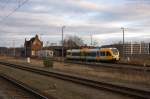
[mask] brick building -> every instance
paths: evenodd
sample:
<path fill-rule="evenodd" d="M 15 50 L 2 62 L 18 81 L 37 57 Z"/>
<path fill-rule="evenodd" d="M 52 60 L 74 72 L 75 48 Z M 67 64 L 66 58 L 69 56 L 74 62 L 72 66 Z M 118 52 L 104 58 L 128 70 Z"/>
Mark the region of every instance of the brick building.
<path fill-rule="evenodd" d="M 41 50 L 43 46 L 43 42 L 41 41 L 40 40 L 37 34 L 36 36 L 32 38 L 28 41 L 25 39 L 24 47 L 25 49 L 24 48 L 25 51 L 24 52 L 25 56 L 30 57 L 35 57 L 36 56 L 36 52 L 39 50 Z"/>

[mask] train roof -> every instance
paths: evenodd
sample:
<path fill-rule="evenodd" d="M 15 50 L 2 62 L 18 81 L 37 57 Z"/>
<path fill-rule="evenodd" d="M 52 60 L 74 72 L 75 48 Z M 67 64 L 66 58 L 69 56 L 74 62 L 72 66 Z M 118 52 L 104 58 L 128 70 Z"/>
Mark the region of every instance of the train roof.
<path fill-rule="evenodd" d="M 99 52 L 100 51 L 106 51 L 115 50 L 119 50 L 116 48 L 100 48 Z"/>
<path fill-rule="evenodd" d="M 74 52 L 87 51 L 94 52 L 100 50 L 105 50 L 118 49 L 116 48 L 112 48 L 108 47 L 110 48 L 97 48 L 91 49 L 87 48 L 81 49 L 70 49 L 66 51 L 68 52 Z"/>
<path fill-rule="evenodd" d="M 109 47 L 107 48 L 99 48 L 102 49 L 118 49 L 113 47 L 111 47 L 113 48 Z"/>
<path fill-rule="evenodd" d="M 67 50 L 67 52 L 79 52 L 81 50 L 79 49 L 69 49 L 71 50 Z"/>
<path fill-rule="evenodd" d="M 77 49 L 67 50 L 67 52 L 74 52 L 87 51 L 92 51 L 90 52 L 94 51 L 98 51 L 100 49 L 98 48 L 94 49 Z"/>

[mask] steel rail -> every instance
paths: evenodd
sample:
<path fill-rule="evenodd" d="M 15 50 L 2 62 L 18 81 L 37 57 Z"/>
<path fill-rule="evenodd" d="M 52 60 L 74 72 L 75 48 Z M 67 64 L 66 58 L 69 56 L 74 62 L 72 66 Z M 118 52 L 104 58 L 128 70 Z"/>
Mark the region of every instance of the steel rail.
<path fill-rule="evenodd" d="M 109 64 L 111 63 L 95 63 L 87 62 L 73 61 L 64 61 L 64 63 L 69 63 L 82 65 L 91 66 L 104 67 L 108 68 L 121 69 L 125 69 L 134 70 L 138 71 L 136 70 L 141 71 L 145 71 L 150 72 L 150 67 L 148 66 L 144 66 L 140 65 L 142 66 L 135 65 L 131 65 L 127 64 L 129 65 L 125 64 L 113 63 Z M 62 62 L 60 61 L 54 60 L 54 61 L 58 62 Z"/>
<path fill-rule="evenodd" d="M 13 78 L 5 74 L 1 73 L 0 72 L 0 77 L 1 77 L 6 80 L 20 88 L 26 91 L 36 97 L 38 98 L 36 99 L 56 99 L 51 96 L 47 95 L 44 93 L 43 93 L 36 89 L 31 87 L 28 85 Z"/>
<path fill-rule="evenodd" d="M 150 91 L 143 90 L 139 89 L 132 88 L 118 85 L 115 85 L 110 83 L 102 82 L 91 79 L 90 79 L 86 77 L 75 75 L 70 74 L 52 70 L 48 71 L 40 69 L 33 68 L 21 65 L 15 64 L 4 62 L 0 62 L 0 64 L 5 65 L 10 67 L 19 69 L 32 72 L 42 75 L 48 76 L 50 77 L 54 77 L 60 79 L 69 81 L 80 84 L 88 86 L 93 88 L 106 90 L 122 94 L 133 97 L 143 99 L 150 99 Z"/>

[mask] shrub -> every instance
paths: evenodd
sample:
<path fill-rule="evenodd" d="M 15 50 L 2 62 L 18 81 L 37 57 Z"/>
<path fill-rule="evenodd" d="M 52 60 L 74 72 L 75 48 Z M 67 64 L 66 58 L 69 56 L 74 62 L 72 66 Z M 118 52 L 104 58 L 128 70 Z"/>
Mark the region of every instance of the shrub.
<path fill-rule="evenodd" d="M 44 58 L 43 63 L 45 67 L 53 67 L 53 59 L 49 57 L 50 58 Z"/>

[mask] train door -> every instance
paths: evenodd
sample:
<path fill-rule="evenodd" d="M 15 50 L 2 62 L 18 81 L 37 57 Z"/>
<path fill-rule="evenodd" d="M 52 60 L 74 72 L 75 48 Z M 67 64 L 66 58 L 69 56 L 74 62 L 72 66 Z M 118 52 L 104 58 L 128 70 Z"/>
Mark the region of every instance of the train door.
<path fill-rule="evenodd" d="M 80 50 L 80 60 L 84 60 L 85 56 L 84 58 L 84 51 Z"/>
<path fill-rule="evenodd" d="M 96 61 L 99 61 L 100 59 L 100 54 L 98 50 L 96 53 Z"/>
<path fill-rule="evenodd" d="M 112 54 L 108 51 L 106 51 L 106 55 L 107 59 L 106 57 L 107 60 L 112 60 Z"/>
<path fill-rule="evenodd" d="M 106 53 L 106 51 L 100 51 L 100 60 L 103 61 L 107 60 Z"/>

